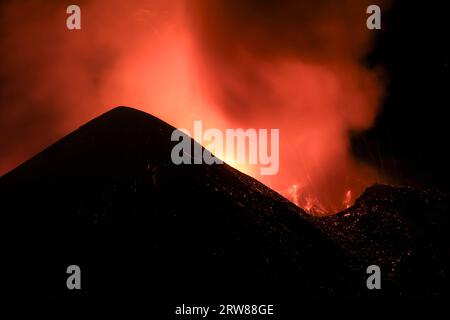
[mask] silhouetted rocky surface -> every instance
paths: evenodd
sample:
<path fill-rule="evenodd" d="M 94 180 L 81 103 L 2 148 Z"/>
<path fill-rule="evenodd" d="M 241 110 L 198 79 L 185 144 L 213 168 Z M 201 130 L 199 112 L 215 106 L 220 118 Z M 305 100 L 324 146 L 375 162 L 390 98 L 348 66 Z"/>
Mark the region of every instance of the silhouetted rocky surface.
<path fill-rule="evenodd" d="M 303 218 L 305 213 L 262 184 L 226 165 L 173 165 L 170 156 L 173 144 L 170 140 L 173 127 L 145 113 L 121 106 L 86 124 L 0 179 L 0 198 L 2 217 L 1 247 L 6 262 L 2 264 L 2 274 L 9 274 L 1 289 L 5 295 L 12 291 L 19 295 L 112 297 L 147 296 L 160 298 L 189 297 L 255 297 L 330 296 L 347 293 L 348 269 L 345 257 L 337 246 Z M 66 287 L 66 267 L 72 264 L 80 265 L 82 272 L 82 291 L 70 292 Z"/>
<path fill-rule="evenodd" d="M 370 187 L 351 208 L 335 216 L 322 218 L 313 218 L 264 185 L 226 165 L 173 165 L 170 154 L 174 142 L 169 141 L 173 127 L 145 113 L 127 107 L 119 107 L 91 121 L 9 173 L 0 178 L 1 242 L 3 280 L 0 289 L 3 296 L 58 297 L 151 297 L 160 299 L 193 298 L 265 298 L 356 297 L 418 295 L 440 295 L 448 280 L 448 201 L 437 193 L 382 186 Z M 369 294 L 365 282 L 365 267 L 370 264 L 378 264 L 386 274 L 381 292 Z M 66 267 L 72 264 L 80 265 L 82 272 L 82 290 L 69 292 L 66 287 Z"/>
<path fill-rule="evenodd" d="M 450 257 L 450 218 L 449 214 L 450 202 L 448 196 L 434 190 L 421 190 L 409 187 L 404 188 L 382 185 L 374 185 L 366 190 L 356 201 L 352 207 L 336 215 L 316 219 L 316 224 L 338 244 L 351 259 L 353 268 L 361 274 L 370 265 L 374 264 L 380 266 L 383 276 L 381 296 L 385 295 L 395 297 L 438 297 L 447 296 L 447 287 L 449 283 Z"/>

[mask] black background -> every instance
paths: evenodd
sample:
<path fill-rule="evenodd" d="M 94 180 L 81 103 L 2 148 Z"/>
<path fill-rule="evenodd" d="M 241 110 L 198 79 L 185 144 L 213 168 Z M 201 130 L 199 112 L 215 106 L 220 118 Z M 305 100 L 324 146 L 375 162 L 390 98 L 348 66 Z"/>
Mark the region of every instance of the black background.
<path fill-rule="evenodd" d="M 387 94 L 381 111 L 374 127 L 362 134 L 354 135 L 352 140 L 354 153 L 363 159 L 375 165 L 383 173 L 392 178 L 394 183 L 411 184 L 428 187 L 436 187 L 449 192 L 449 164 L 448 143 L 449 129 L 448 116 L 450 80 L 450 57 L 448 45 L 449 33 L 448 17 L 450 7 L 448 1 L 394 1 L 391 10 L 382 13 L 382 30 L 378 32 L 375 48 L 366 61 L 369 66 L 383 65 L 387 78 Z"/>

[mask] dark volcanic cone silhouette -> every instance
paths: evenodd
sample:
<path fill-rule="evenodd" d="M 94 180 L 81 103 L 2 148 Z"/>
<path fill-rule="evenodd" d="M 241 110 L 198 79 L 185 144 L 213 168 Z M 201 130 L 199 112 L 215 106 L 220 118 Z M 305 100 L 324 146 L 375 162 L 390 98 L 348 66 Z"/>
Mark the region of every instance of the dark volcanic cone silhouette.
<path fill-rule="evenodd" d="M 339 248 L 311 223 L 303 212 L 276 193 L 255 180 L 226 165 L 173 165 L 170 156 L 174 143 L 170 139 L 173 127 L 145 113 L 127 107 L 119 107 L 91 121 L 0 179 L 2 277 L 1 294 L 37 297 L 154 297 L 158 298 L 227 297 L 272 297 L 329 296 L 345 294 L 352 277 L 347 271 L 347 263 Z M 70 291 L 66 286 L 68 265 L 78 265 L 81 269 L 82 289 Z"/>

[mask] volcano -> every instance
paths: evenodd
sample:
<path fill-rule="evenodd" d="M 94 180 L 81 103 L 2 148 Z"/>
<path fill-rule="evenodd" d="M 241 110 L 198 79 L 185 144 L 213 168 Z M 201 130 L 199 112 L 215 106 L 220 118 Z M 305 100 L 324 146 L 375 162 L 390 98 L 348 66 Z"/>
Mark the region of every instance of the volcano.
<path fill-rule="evenodd" d="M 3 296 L 14 297 L 83 298 L 107 298 L 138 297 L 163 299 L 260 298 L 292 299 L 318 297 L 366 297 L 437 296 L 442 295 L 448 282 L 448 199 L 435 193 L 384 186 L 370 187 L 351 208 L 334 216 L 326 217 L 313 217 L 254 179 L 225 164 L 174 165 L 171 160 L 173 127 L 149 114 L 127 107 L 118 107 L 89 122 L 7 174 L 0 178 L 0 200 L 1 216 L 0 245 L 3 258 L 1 268 L 3 279 L 0 289 Z M 365 268 L 372 264 L 379 264 L 384 272 L 382 293 L 373 294 L 367 290 Z M 81 268 L 82 290 L 68 290 L 66 286 L 66 268 L 76 264 Z"/>
<path fill-rule="evenodd" d="M 127 107 L 118 107 L 89 122 L 4 176 L 0 180 L 1 225 L 2 271 L 6 278 L 0 289 L 4 295 L 58 297 L 76 296 L 91 297 L 259 297 L 328 296 L 346 294 L 350 275 L 346 258 L 339 247 L 310 222 L 307 214 L 261 183 L 227 165 L 173 165 L 170 156 L 173 143 L 170 138 L 174 128 L 149 114 Z M 66 268 L 74 263 L 82 270 L 82 290 L 69 291 L 66 286 Z M 32 286 L 28 276 L 31 269 L 34 275 Z"/>

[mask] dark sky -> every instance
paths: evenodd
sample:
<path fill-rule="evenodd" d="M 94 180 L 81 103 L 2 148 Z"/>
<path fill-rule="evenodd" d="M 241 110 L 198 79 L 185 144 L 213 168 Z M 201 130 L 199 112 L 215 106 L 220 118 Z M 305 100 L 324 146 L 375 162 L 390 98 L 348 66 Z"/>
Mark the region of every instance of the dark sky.
<path fill-rule="evenodd" d="M 375 125 L 367 133 L 354 136 L 354 147 L 362 157 L 387 171 L 389 175 L 414 183 L 431 186 L 438 186 L 448 190 L 449 184 L 449 141 L 450 73 L 450 52 L 448 42 L 450 35 L 447 16 L 450 9 L 449 1 L 395 1 L 391 10 L 386 14 L 384 23 L 387 31 L 379 34 L 374 50 L 367 60 L 369 64 L 382 64 L 388 73 L 387 96 Z"/>

